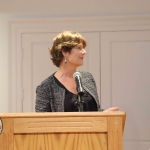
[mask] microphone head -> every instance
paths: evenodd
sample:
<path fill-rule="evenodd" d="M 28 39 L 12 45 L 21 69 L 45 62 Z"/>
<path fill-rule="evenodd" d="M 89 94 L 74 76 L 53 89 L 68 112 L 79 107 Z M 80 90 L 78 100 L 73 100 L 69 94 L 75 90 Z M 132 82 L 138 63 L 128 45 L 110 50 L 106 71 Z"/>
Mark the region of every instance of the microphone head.
<path fill-rule="evenodd" d="M 77 71 L 77 72 L 74 73 L 73 76 L 76 83 L 76 89 L 79 95 L 82 96 L 84 95 L 84 91 L 83 88 L 82 83 L 81 79 L 82 81 L 81 77 L 82 79 L 81 73 Z"/>
<path fill-rule="evenodd" d="M 80 71 L 79 73 L 78 71 L 73 74 L 74 80 L 76 76 L 78 76 L 82 77 Z"/>

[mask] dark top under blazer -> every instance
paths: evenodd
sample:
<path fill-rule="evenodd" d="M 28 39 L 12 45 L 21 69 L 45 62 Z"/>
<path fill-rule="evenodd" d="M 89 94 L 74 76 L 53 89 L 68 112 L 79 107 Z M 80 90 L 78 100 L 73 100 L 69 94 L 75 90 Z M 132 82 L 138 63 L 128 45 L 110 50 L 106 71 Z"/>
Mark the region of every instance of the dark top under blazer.
<path fill-rule="evenodd" d="M 36 112 L 64 112 L 65 108 L 64 110 L 65 91 L 65 89 L 57 85 L 54 78 L 54 74 L 45 79 L 38 87 L 37 85 L 36 92 L 36 104 L 35 108 Z M 102 111 L 104 110 L 100 108 L 100 103 L 98 97 L 96 85 L 95 81 L 92 75 L 88 72 L 80 72 L 82 76 L 82 82 L 84 90 L 86 90 L 95 100 L 97 104 L 97 109 L 98 111 Z"/>

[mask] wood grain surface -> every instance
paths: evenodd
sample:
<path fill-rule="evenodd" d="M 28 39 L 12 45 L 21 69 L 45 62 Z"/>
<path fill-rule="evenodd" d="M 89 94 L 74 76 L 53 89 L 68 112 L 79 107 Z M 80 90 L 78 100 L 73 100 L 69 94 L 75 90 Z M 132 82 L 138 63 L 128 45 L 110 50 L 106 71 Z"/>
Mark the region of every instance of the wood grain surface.
<path fill-rule="evenodd" d="M 122 142 L 123 130 L 125 122 L 125 118 L 126 116 L 125 112 L 87 112 L 65 113 L 14 113 L 0 114 L 0 117 L 2 121 L 3 127 L 2 133 L 0 135 L 0 150 L 122 150 Z"/>

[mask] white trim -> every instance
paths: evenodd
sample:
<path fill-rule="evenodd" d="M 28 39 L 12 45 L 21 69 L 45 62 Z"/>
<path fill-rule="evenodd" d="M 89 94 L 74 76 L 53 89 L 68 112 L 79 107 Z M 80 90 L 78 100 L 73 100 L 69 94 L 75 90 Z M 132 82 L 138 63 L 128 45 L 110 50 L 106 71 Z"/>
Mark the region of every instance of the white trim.
<path fill-rule="evenodd" d="M 21 101 L 17 100 L 21 98 L 21 94 L 16 94 L 19 92 L 21 93 L 22 85 L 21 80 L 21 63 L 16 63 L 22 59 L 18 57 L 22 47 L 21 42 L 21 38 L 22 34 L 30 33 L 34 33 L 61 32 L 65 30 L 72 30 L 80 32 L 108 32 L 112 31 L 116 32 L 119 31 L 123 31 L 150 30 L 150 16 L 128 16 L 122 17 L 118 16 L 120 17 L 104 17 L 82 18 L 56 18 L 34 19 L 12 19 L 9 21 L 10 35 L 10 64 L 9 68 L 10 72 L 10 78 L 9 83 L 10 87 L 9 91 L 10 95 L 9 100 L 10 100 L 9 105 L 10 103 L 9 111 L 12 112 L 21 112 L 22 110 L 22 106 Z M 16 75 L 20 74 L 19 76 Z"/>
<path fill-rule="evenodd" d="M 75 21 L 92 21 L 90 20 L 95 21 L 106 21 L 111 20 L 115 21 L 119 20 L 117 21 L 122 20 L 146 20 L 150 19 L 150 15 L 135 15 L 130 16 L 114 16 L 98 17 L 74 17 L 60 18 L 54 17 L 56 18 L 51 17 L 53 18 L 24 18 L 10 19 L 11 22 L 20 22 L 24 23 L 27 22 L 25 23 L 29 22 L 27 23 L 36 22 L 42 22 L 40 21 L 49 22 L 59 22 L 68 21 L 66 22 Z"/>
<path fill-rule="evenodd" d="M 126 16 L 122 17 L 102 17 L 84 18 L 54 18 L 36 19 L 16 19 L 10 20 L 10 26 L 12 26 L 20 28 L 26 27 L 31 28 L 36 26 L 36 28 L 39 27 L 43 28 L 45 27 L 49 28 L 49 29 L 50 32 L 55 31 L 56 30 L 50 27 L 57 27 L 61 28 L 59 30 L 60 32 L 65 29 L 63 28 L 70 29 L 70 28 L 75 29 L 76 27 L 80 27 L 79 30 L 81 29 L 85 31 L 109 31 L 132 30 L 143 30 L 150 29 L 150 16 Z"/>

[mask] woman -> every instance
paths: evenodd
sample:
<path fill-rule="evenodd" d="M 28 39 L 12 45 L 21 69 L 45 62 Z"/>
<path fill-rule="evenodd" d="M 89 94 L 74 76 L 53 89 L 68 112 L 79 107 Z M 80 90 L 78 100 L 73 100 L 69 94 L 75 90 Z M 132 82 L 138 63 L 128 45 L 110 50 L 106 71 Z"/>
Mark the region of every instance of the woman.
<path fill-rule="evenodd" d="M 78 111 L 78 107 L 76 106 L 77 98 L 77 94 L 75 79 L 74 81 L 73 75 L 76 71 L 79 66 L 83 65 L 83 60 L 86 53 L 85 49 L 86 45 L 86 41 L 85 40 L 79 33 L 70 31 L 65 31 L 56 36 L 53 40 L 53 46 L 49 49 L 51 57 L 51 61 L 52 60 L 54 65 L 55 65 L 59 68 L 55 73 L 50 76 L 39 85 L 36 90 L 36 112 L 73 112 Z M 90 73 L 86 72 L 80 72 L 82 76 L 82 83 L 84 90 L 84 94 L 82 98 L 84 102 L 83 107 L 84 111 L 103 111 L 103 109 L 101 109 L 98 97 L 96 85 L 93 77 Z M 106 110 L 104 111 L 114 111 L 118 110 L 118 107 L 113 107 Z"/>

